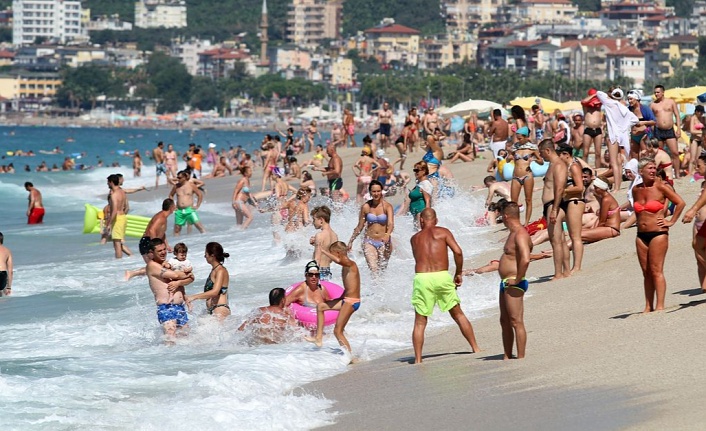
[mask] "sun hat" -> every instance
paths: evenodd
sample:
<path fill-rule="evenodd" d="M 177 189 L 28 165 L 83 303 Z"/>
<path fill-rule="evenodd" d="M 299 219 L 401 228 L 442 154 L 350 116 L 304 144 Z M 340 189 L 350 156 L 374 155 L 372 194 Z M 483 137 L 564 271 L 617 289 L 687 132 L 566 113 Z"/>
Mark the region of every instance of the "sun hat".
<path fill-rule="evenodd" d="M 609 188 L 609 184 L 603 180 L 599 178 L 595 178 L 593 181 L 593 184 L 595 188 L 598 188 L 607 191 Z"/>

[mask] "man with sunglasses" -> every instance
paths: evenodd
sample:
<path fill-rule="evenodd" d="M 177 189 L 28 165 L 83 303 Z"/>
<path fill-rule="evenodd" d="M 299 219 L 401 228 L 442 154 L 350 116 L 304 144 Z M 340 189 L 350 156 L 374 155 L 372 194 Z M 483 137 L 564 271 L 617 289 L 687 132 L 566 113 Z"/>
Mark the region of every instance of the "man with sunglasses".
<path fill-rule="evenodd" d="M 320 269 L 316 261 L 311 260 L 305 267 L 305 280 L 301 283 L 288 294 L 286 298 L 285 307 L 293 303 L 297 303 L 306 307 L 316 308 L 318 304 L 333 299 L 328 296 L 327 291 L 320 284 Z"/>

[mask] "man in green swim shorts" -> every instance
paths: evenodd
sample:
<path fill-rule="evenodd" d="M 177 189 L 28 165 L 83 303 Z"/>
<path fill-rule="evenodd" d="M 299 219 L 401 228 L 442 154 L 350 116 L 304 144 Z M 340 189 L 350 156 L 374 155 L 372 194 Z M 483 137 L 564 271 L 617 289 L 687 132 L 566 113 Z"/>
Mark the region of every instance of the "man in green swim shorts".
<path fill-rule="evenodd" d="M 169 198 L 176 196 L 176 201 L 177 209 L 175 213 L 174 235 L 179 236 L 182 227 L 187 223 L 192 224 L 198 229 L 200 233 L 204 233 L 205 231 L 196 212 L 203 201 L 203 193 L 194 183 L 190 181 L 189 175 L 185 171 L 180 171 L 177 175 L 176 183 L 170 192 Z M 194 202 L 194 196 L 195 194 L 198 202 Z"/>
<path fill-rule="evenodd" d="M 480 350 L 476 342 L 472 325 L 463 312 L 460 305 L 460 300 L 456 292 L 457 287 L 462 284 L 463 258 L 462 250 L 449 230 L 445 228 L 436 226 L 438 220 L 434 209 L 426 208 L 420 213 L 420 220 L 421 230 L 410 239 L 415 262 L 415 272 L 412 302 L 415 309 L 415 322 L 413 332 L 413 344 L 415 355 L 415 364 L 422 363 L 422 349 L 424 341 L 424 334 L 428 317 L 433 313 L 434 305 L 438 303 L 440 309 L 444 312 L 448 311 L 459 327 L 463 335 L 469 343 L 474 353 Z M 453 279 L 448 271 L 449 263 L 447 247 L 454 253 L 455 273 Z"/>

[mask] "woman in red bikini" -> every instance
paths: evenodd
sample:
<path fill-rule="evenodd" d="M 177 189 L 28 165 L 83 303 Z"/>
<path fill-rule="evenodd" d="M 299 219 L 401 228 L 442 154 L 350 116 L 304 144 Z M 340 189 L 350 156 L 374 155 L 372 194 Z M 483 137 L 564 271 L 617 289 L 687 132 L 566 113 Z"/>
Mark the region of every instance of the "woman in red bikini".
<path fill-rule="evenodd" d="M 666 281 L 663 271 L 664 262 L 668 246 L 668 230 L 678 219 L 685 206 L 684 202 L 680 196 L 657 176 L 657 167 L 653 159 L 642 158 L 637 166 L 642 179 L 642 183 L 635 185 L 632 190 L 634 200 L 633 205 L 637 220 L 637 229 L 636 248 L 639 261 L 643 274 L 646 305 L 643 313 L 654 311 L 663 310 L 666 290 Z M 669 219 L 665 218 L 669 202 L 675 203 L 675 208 L 672 215 Z"/>

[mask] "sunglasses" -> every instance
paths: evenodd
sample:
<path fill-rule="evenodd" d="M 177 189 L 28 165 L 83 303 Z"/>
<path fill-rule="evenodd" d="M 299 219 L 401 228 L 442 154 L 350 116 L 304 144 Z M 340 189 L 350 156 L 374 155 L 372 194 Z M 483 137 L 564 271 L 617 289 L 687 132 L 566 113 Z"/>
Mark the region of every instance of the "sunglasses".
<path fill-rule="evenodd" d="M 315 277 L 319 278 L 320 277 L 320 273 L 307 273 L 306 276 L 311 277 Z"/>
<path fill-rule="evenodd" d="M 413 169 L 413 172 L 416 173 L 420 172 L 422 170 L 418 169 Z"/>

